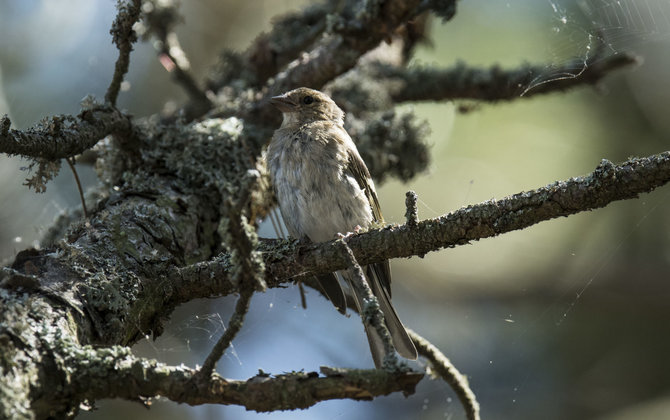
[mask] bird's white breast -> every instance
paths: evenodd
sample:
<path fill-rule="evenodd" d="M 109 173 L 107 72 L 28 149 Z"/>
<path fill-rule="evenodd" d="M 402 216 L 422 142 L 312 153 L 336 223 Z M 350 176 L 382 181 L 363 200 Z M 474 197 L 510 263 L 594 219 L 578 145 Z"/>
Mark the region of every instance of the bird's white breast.
<path fill-rule="evenodd" d="M 327 138 L 315 138 L 315 136 L 293 136 L 278 129 L 268 151 L 269 165 L 282 215 L 291 236 L 298 238 L 306 237 L 315 242 L 322 242 L 335 238 L 337 233 L 345 233 L 354 230 L 357 226 L 368 227 L 373 219 L 371 208 L 366 196 L 354 178 L 345 171 L 348 155 L 343 147 L 333 147 Z"/>

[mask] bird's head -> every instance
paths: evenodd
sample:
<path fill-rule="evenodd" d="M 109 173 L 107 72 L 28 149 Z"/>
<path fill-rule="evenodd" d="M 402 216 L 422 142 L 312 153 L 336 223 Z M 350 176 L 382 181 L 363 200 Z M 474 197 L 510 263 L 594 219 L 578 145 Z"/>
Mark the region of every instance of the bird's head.
<path fill-rule="evenodd" d="M 343 123 L 344 113 L 335 103 L 332 99 L 322 92 L 304 87 L 301 87 L 285 93 L 283 95 L 272 97 L 270 102 L 282 112 L 284 120 L 282 125 L 301 124 L 317 121 L 329 121 L 340 125 Z"/>

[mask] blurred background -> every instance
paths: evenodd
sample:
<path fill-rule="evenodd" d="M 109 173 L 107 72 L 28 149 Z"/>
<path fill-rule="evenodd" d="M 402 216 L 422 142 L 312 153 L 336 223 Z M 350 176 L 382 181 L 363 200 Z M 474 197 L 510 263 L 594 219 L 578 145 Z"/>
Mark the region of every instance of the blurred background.
<path fill-rule="evenodd" d="M 417 258 L 393 261 L 395 305 L 404 323 L 436 344 L 468 378 L 481 404 L 483 419 L 670 419 L 670 308 L 670 240 L 670 190 L 665 187 L 637 199 L 611 204 L 608 208 L 542 223 L 526 230 Z M 428 219 L 468 205 L 591 172 L 604 157 L 615 162 L 668 150 L 670 97 L 670 0 L 497 1 L 472 0 L 459 3 L 456 17 L 445 25 L 434 19 L 430 32 L 432 44 L 419 47 L 412 65 L 448 67 L 460 60 L 477 67 L 498 63 L 509 69 L 527 62 L 548 64 L 546 73 L 530 86 L 567 75 L 553 72 L 550 64 L 559 65 L 574 57 L 587 58 L 599 33 L 612 53 L 633 52 L 644 58 L 644 65 L 613 74 L 597 87 L 490 105 L 431 103 L 409 105 L 431 126 L 432 169 L 406 185 L 392 180 L 377 188 L 388 223 L 404 223 L 404 192 L 413 188 L 420 196 L 419 217 Z M 108 32 L 116 11 L 112 0 L 7 0 L 0 2 L 0 113 L 8 113 L 15 128 L 27 128 L 49 114 L 78 113 L 80 100 L 89 93 L 103 99 L 117 55 Z M 273 289 L 255 296 L 244 327 L 217 367 L 226 378 L 247 379 L 261 370 L 275 374 L 295 370 L 316 371 L 321 365 L 368 368 L 373 365 L 359 318 L 341 316 L 315 292 L 308 292 L 308 310 L 301 309 L 297 288 Z M 300 412 L 257 414 L 238 407 L 186 406 L 158 400 L 149 411 L 137 403 L 107 400 L 98 402 L 96 410 L 80 415 L 82 419 L 115 419 L 124 416 L 146 419 L 464 419 L 460 404 L 445 382 L 425 379 L 410 398 L 394 395 L 369 402 L 330 401 Z M 236 1 L 182 1 L 183 22 L 177 33 L 199 81 L 223 47 L 243 50 L 259 32 L 270 27 L 272 17 L 308 3 L 296 0 Z M 79 205 L 77 190 L 67 166 L 42 195 L 21 186 L 28 174 L 20 170 L 25 160 L 0 157 L 0 258 L 7 261 L 22 249 L 34 245 L 59 212 Z M 136 344 L 135 353 L 171 364 L 200 364 L 225 328 L 234 298 L 192 302 L 177 309 L 160 339 Z M 151 43 L 137 43 L 131 57 L 131 68 L 118 104 L 138 117 L 149 116 L 168 106 L 178 106 L 186 98 L 158 62 Z M 92 169 L 79 165 L 86 189 L 97 184 Z M 270 237 L 274 233 L 264 225 L 262 233 Z M 463 105 L 471 112 L 459 113 Z"/>

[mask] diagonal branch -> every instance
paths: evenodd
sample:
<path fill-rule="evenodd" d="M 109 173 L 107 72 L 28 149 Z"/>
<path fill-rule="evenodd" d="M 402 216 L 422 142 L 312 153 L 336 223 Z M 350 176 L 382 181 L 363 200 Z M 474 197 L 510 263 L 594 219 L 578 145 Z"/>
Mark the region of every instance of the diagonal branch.
<path fill-rule="evenodd" d="M 199 87 L 197 82 L 190 71 L 191 66 L 186 54 L 181 47 L 179 40 L 174 28 L 180 19 L 177 9 L 177 5 L 171 2 L 162 2 L 155 1 L 148 2 L 145 11 L 146 26 L 141 29 L 143 38 L 147 38 L 152 34 L 156 36 L 158 42 L 154 43 L 159 56 L 159 61 L 168 72 L 173 74 L 175 81 L 185 90 L 191 101 L 190 106 L 197 115 L 201 115 L 211 108 L 212 104 L 204 90 Z"/>
<path fill-rule="evenodd" d="M 267 101 L 270 97 L 299 86 L 307 86 L 318 89 L 359 64 L 362 56 L 376 49 L 381 43 L 402 39 L 402 51 L 398 51 L 400 62 L 406 62 L 414 46 L 424 38 L 427 14 L 419 15 L 427 7 L 419 7 L 420 1 L 363 2 L 330 0 L 321 5 L 312 5 L 298 14 L 290 14 L 277 21 L 270 33 L 260 35 L 243 55 L 226 52 L 210 77 L 208 87 L 217 93 L 224 85 L 230 87 L 235 94 L 225 93 L 219 98 L 226 98 L 209 115 L 222 116 L 234 114 L 246 119 L 272 125 L 279 122 L 278 114 L 268 110 Z M 249 95 L 240 90 L 241 84 L 245 88 L 261 88 L 261 95 Z M 455 10 L 455 0 L 442 1 L 444 8 Z M 443 16 L 448 20 L 452 14 Z"/>
<path fill-rule="evenodd" d="M 212 104 L 206 93 L 198 85 L 195 79 L 190 72 L 190 63 L 181 47 L 175 32 L 164 33 L 160 32 L 161 35 L 158 49 L 160 62 L 168 72 L 173 73 L 175 80 L 185 91 L 191 99 L 195 109 L 207 110 L 211 108 Z"/>
<path fill-rule="evenodd" d="M 232 341 L 242 327 L 246 313 L 248 312 L 251 298 L 254 292 L 253 288 L 247 288 L 240 293 L 236 306 L 228 324 L 228 327 L 222 336 L 217 342 L 210 352 L 203 365 L 197 375 L 197 380 L 207 380 L 211 375 L 215 368 L 216 364 L 230 345 Z"/>
<path fill-rule="evenodd" d="M 396 28 L 415 14 L 420 1 L 416 0 L 404 1 L 394 0 L 386 2 L 377 10 L 361 13 L 356 20 L 347 23 L 347 27 L 332 35 L 324 38 L 308 53 L 289 64 L 286 70 L 278 74 L 272 83 L 267 86 L 268 91 L 267 98 L 299 86 L 309 86 L 317 89 L 322 87 L 325 83 L 352 68 L 357 62 L 359 57 L 376 46 L 385 39 L 389 37 Z"/>
<path fill-rule="evenodd" d="M 246 86 L 259 87 L 266 83 L 268 78 L 275 74 L 284 66 L 295 58 L 319 37 L 326 28 L 327 14 L 334 12 L 340 0 L 330 0 L 322 3 L 310 4 L 300 11 L 284 15 L 275 20 L 271 30 L 258 36 L 244 53 L 240 54 L 229 51 L 224 52 L 213 70 L 207 82 L 207 88 L 217 93 L 223 86 L 228 86 L 235 80 L 243 80 Z"/>
<path fill-rule="evenodd" d="M 604 159 L 590 175 L 556 182 L 538 189 L 465 207 L 440 217 L 403 225 L 395 225 L 351 236 L 347 241 L 360 265 L 366 265 L 392 258 L 408 257 L 455 246 L 525 228 L 540 222 L 603 207 L 614 201 L 635 198 L 640 194 L 654 190 L 670 181 L 670 151 L 643 158 L 633 158 L 617 166 Z M 264 251 L 268 287 L 275 287 L 302 276 L 323 274 L 347 268 L 350 262 L 342 253 L 337 240 L 318 244 L 303 244 L 278 240 L 266 240 Z M 230 273 L 231 265 L 229 256 L 225 254 L 215 259 L 172 270 L 171 279 L 175 282 L 174 293 L 170 298 L 180 303 L 199 297 L 226 295 L 239 291 L 237 285 L 231 281 Z"/>
<path fill-rule="evenodd" d="M 88 219 L 89 215 L 87 209 L 83 191 L 82 187 L 77 171 L 75 167 L 74 158 L 67 158 L 65 159 L 69 166 L 73 174 L 75 181 L 78 190 L 83 212 L 85 218 Z"/>
<path fill-rule="evenodd" d="M 426 358 L 431 362 L 433 371 L 449 384 L 458 397 L 466 412 L 468 420 L 480 420 L 479 404 L 474 393 L 469 386 L 467 378 L 461 374 L 444 354 L 440 350 L 427 340 L 411 330 L 407 330 L 420 355 Z"/>

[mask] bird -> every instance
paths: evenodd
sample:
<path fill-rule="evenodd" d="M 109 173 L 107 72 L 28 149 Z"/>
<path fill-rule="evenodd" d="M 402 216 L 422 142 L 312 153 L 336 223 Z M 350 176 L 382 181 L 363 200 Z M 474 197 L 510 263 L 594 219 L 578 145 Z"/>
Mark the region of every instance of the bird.
<path fill-rule="evenodd" d="M 282 125 L 274 133 L 266 151 L 267 164 L 281 213 L 290 236 L 302 240 L 321 242 L 332 240 L 338 235 L 365 229 L 384 222 L 373 180 L 352 139 L 344 127 L 344 113 L 328 95 L 310 88 L 301 87 L 271 98 L 270 102 L 283 113 Z M 388 260 L 363 267 L 367 281 L 380 306 L 395 349 L 401 356 L 412 360 L 417 358 L 417 350 L 391 303 L 391 274 Z M 345 313 L 347 306 L 346 295 L 335 273 L 317 277 L 317 284 L 320 290 L 335 306 L 340 312 Z M 363 322 L 375 367 L 382 368 L 385 352 L 381 337 L 375 328 Z M 358 312 L 362 314 L 363 299 L 352 285 L 353 270 L 340 270 L 341 277 L 349 283 Z"/>

